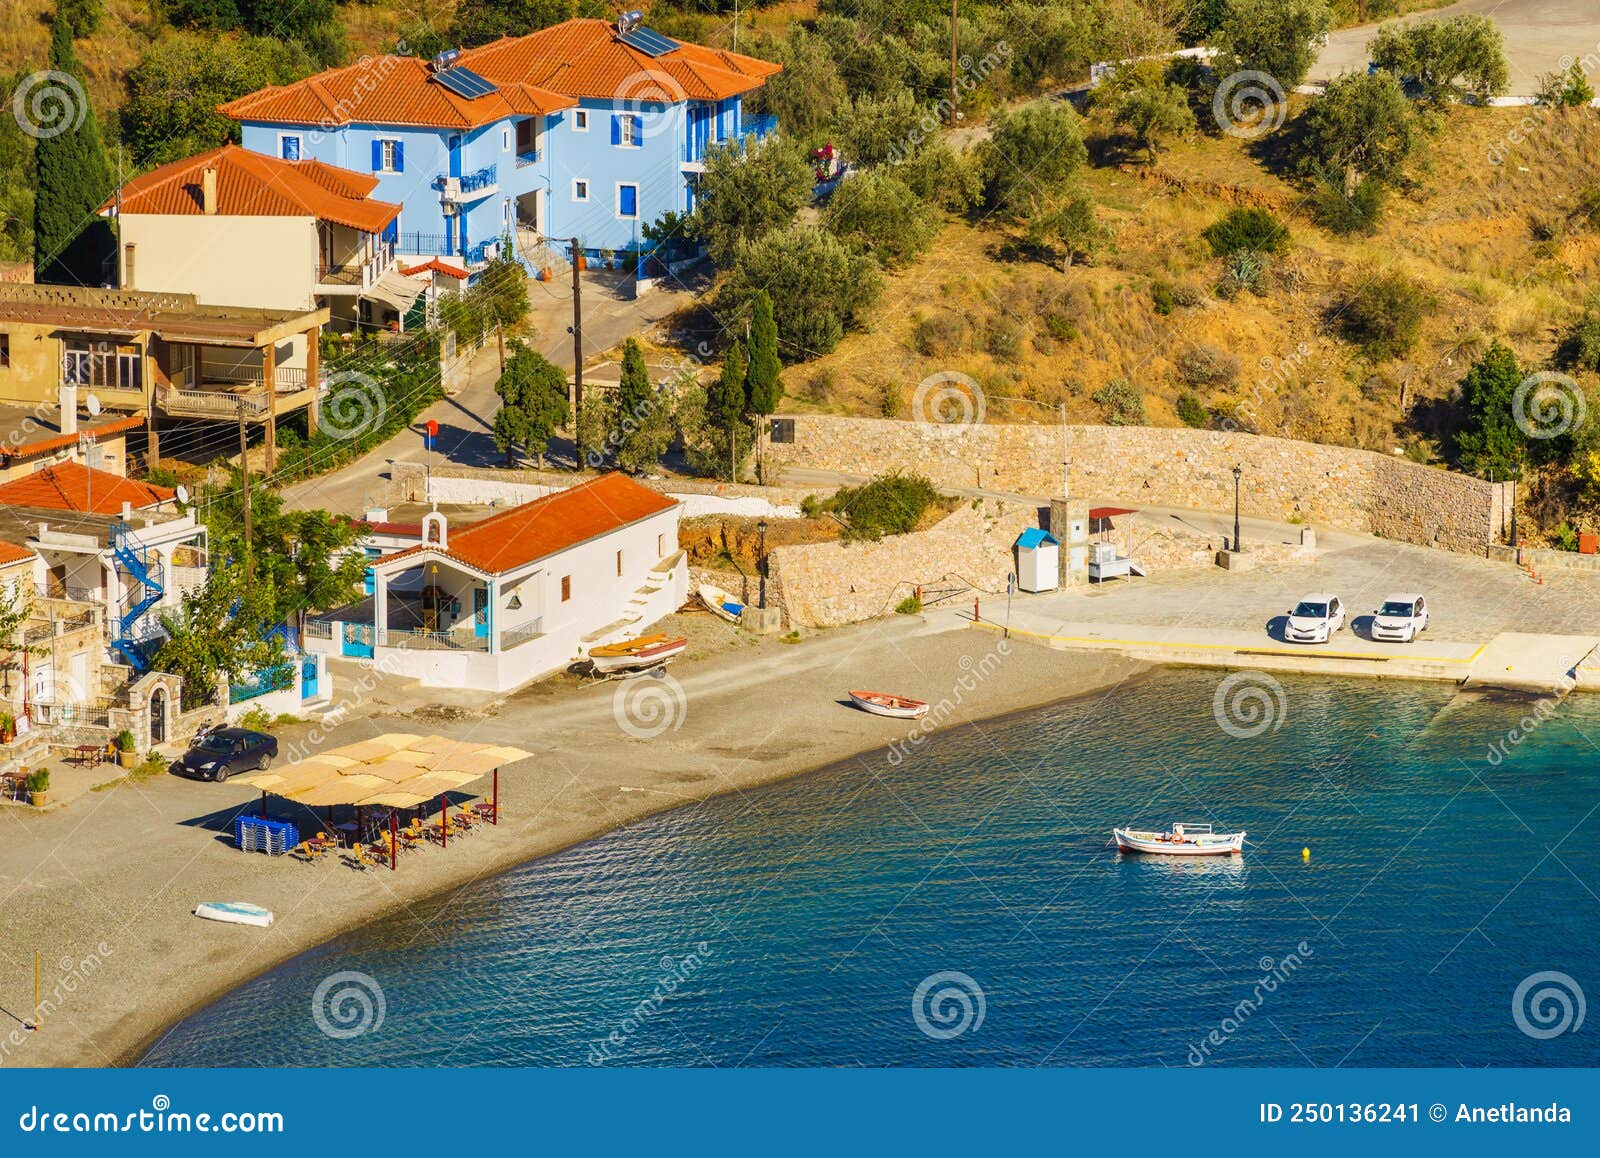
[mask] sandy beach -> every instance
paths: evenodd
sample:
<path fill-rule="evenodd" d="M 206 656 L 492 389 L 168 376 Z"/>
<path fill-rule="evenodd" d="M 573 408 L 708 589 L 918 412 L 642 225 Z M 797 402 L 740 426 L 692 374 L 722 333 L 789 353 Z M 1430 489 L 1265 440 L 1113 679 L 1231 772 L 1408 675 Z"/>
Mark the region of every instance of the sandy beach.
<path fill-rule="evenodd" d="M 397 872 L 241 854 L 225 833 L 232 815 L 259 798 L 248 788 L 165 778 L 98 791 L 56 812 L 0 809 L 0 1066 L 101 1066 L 131 1063 L 172 1023 L 248 979 L 353 927 L 586 840 L 663 810 L 749 788 L 856 757 L 864 777 L 893 750 L 914 753 L 913 725 L 867 715 L 840 702 L 850 687 L 878 687 L 924 698 L 936 705 L 925 734 L 983 722 L 1005 714 L 1115 687 L 1147 669 L 1112 654 L 1064 653 L 966 629 L 950 614 L 929 619 L 897 618 L 820 634 L 795 645 L 733 633 L 701 615 L 684 621 L 695 643 L 666 680 L 641 679 L 584 687 L 567 678 L 539 684 L 482 709 L 408 686 L 359 686 L 356 669 L 341 673 L 340 697 L 359 697 L 348 723 L 332 729 L 300 725 L 279 732 L 285 757 L 395 730 L 517 744 L 538 755 L 501 773 L 502 823 L 445 848 L 402 856 Z M 267 906 L 278 918 L 270 930 L 201 922 L 191 911 L 204 900 L 241 900 Z M 35 952 L 40 955 L 45 1013 L 38 1033 L 23 1028 L 33 1016 Z"/>

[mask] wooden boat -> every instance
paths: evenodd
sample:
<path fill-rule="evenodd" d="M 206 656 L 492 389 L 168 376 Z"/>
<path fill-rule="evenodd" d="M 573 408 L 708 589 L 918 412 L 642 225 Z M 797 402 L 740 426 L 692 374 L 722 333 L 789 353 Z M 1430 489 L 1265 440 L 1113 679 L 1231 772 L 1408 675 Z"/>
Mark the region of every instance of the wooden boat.
<path fill-rule="evenodd" d="M 206 902 L 198 904 L 193 914 L 205 919 L 227 923 L 243 924 L 261 927 L 270 927 L 274 920 L 274 915 L 270 910 L 251 904 L 240 902 Z"/>
<path fill-rule="evenodd" d="M 743 603 L 721 588 L 710 584 L 701 584 L 697 590 L 700 598 L 707 608 L 715 614 L 735 624 L 739 623 L 744 607 Z"/>
<path fill-rule="evenodd" d="M 926 715 L 930 706 L 925 702 L 893 694 L 862 690 L 851 690 L 848 694 L 856 705 L 866 711 L 878 715 L 896 718 L 913 719 Z"/>
<path fill-rule="evenodd" d="M 1120 851 L 1165 855 L 1198 856 L 1232 855 L 1241 853 L 1246 833 L 1214 833 L 1212 824 L 1204 823 L 1174 824 L 1169 832 L 1144 831 L 1127 828 L 1114 828 L 1113 833 Z"/>
<path fill-rule="evenodd" d="M 618 642 L 590 649 L 588 655 L 597 673 L 611 673 L 642 669 L 666 663 L 684 651 L 688 642 L 685 637 L 674 637 L 659 633 Z"/>

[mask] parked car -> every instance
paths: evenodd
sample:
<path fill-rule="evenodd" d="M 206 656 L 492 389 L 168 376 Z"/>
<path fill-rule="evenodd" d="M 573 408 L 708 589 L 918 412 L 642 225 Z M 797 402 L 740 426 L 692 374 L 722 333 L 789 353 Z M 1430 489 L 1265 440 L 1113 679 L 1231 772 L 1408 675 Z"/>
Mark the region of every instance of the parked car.
<path fill-rule="evenodd" d="M 172 771 L 184 776 L 221 782 L 236 772 L 266 770 L 278 752 L 278 742 L 274 736 L 242 728 L 222 728 L 210 731 L 198 737 L 193 745 L 173 766 Z"/>
<path fill-rule="evenodd" d="M 1337 596 L 1324 593 L 1306 595 L 1290 613 L 1285 630 L 1285 638 L 1292 642 L 1325 643 L 1344 626 L 1346 614 L 1345 607 Z"/>
<path fill-rule="evenodd" d="M 1372 638 L 1376 640 L 1411 642 L 1427 627 L 1429 614 L 1425 597 L 1419 594 L 1400 593 L 1387 596 L 1382 605 L 1375 611 L 1371 629 Z"/>

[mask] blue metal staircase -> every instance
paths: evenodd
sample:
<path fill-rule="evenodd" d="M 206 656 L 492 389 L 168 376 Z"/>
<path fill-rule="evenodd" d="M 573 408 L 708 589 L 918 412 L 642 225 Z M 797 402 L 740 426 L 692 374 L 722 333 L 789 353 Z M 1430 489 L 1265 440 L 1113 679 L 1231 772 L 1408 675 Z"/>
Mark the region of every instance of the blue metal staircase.
<path fill-rule="evenodd" d="M 119 567 L 140 585 L 137 595 L 131 592 L 125 597 L 118 623 L 118 634 L 111 645 L 124 656 L 137 673 L 144 673 L 150 666 L 144 647 L 134 638 L 133 629 L 148 611 L 160 601 L 164 593 L 164 570 L 156 552 L 144 550 L 127 523 L 119 520 L 110 527 L 110 545 Z"/>

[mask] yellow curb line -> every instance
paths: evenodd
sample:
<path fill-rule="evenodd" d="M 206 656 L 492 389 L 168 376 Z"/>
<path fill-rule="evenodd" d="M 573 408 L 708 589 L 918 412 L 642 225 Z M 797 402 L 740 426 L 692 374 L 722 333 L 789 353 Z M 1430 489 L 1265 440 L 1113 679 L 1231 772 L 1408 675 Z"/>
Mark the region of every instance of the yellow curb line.
<path fill-rule="evenodd" d="M 1188 649 L 1222 651 L 1245 656 L 1276 656 L 1306 658 L 1341 658 L 1387 662 L 1393 660 L 1424 663 L 1467 664 L 1475 662 L 1488 645 L 1480 644 L 1470 656 L 1461 658 L 1408 655 L 1403 656 L 1329 651 L 1316 652 L 1271 648 L 1244 648 L 1234 645 L 1175 641 L 1171 642 L 1063 636 L 1012 628 L 1010 634 L 1064 643 L 1083 643 L 1127 647 Z M 973 626 L 1004 632 L 1004 626 L 979 620 L 971 621 Z"/>

